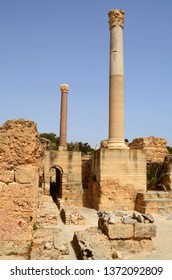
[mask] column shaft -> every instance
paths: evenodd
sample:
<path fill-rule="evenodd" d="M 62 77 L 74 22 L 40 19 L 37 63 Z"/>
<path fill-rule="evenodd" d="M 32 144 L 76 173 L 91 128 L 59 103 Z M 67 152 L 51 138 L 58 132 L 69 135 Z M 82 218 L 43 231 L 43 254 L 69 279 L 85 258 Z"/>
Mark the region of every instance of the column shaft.
<path fill-rule="evenodd" d="M 117 148 L 127 148 L 124 141 L 124 83 L 123 48 L 123 32 L 124 12 L 120 10 L 114 10 L 109 12 L 110 34 L 110 62 L 109 85 L 109 136 L 108 147 L 112 149 Z"/>
<path fill-rule="evenodd" d="M 67 84 L 62 84 L 60 88 L 61 90 L 61 104 L 60 121 L 60 149 L 66 149 L 67 143 L 67 108 L 68 90 L 69 88 Z"/>

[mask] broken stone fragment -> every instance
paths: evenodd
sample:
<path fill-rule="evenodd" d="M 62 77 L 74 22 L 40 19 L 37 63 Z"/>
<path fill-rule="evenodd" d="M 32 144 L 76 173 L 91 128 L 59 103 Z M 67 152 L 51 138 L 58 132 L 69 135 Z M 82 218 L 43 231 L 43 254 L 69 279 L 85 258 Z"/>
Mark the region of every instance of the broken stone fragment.
<path fill-rule="evenodd" d="M 116 217 L 109 217 L 108 222 L 110 224 L 114 224 L 116 219 L 114 218 Z"/>
<path fill-rule="evenodd" d="M 121 211 L 116 211 L 114 212 L 115 216 L 122 217 L 123 216 L 123 212 Z"/>
<path fill-rule="evenodd" d="M 138 214 L 135 212 L 133 212 L 132 218 L 136 220 L 137 220 L 137 222 L 142 223 L 146 222 L 145 221 L 144 217 L 140 214 Z"/>
<path fill-rule="evenodd" d="M 98 210 L 97 213 L 98 217 L 101 217 L 104 213 L 104 211 Z"/>
<path fill-rule="evenodd" d="M 49 250 L 53 249 L 52 248 L 51 244 L 48 242 L 46 242 L 44 246 L 44 249 Z"/>
<path fill-rule="evenodd" d="M 133 212 L 132 218 L 137 220 L 138 216 L 139 215 L 135 212 Z"/>
<path fill-rule="evenodd" d="M 150 214 L 142 214 L 142 216 L 143 216 L 145 220 L 147 220 L 151 223 L 155 222 L 154 221 L 154 219 L 152 215 Z"/>
<path fill-rule="evenodd" d="M 108 214 L 103 214 L 101 217 L 102 220 L 104 221 L 108 221 L 110 217 L 110 215 Z"/>
<path fill-rule="evenodd" d="M 123 216 L 122 219 L 122 223 L 127 224 L 136 224 L 137 222 L 138 221 L 129 216 Z"/>
<path fill-rule="evenodd" d="M 66 241 L 67 240 L 65 240 L 59 236 L 55 237 L 54 238 L 54 248 L 58 250 L 63 255 L 67 255 L 69 254 L 69 250 L 68 245 Z"/>
<path fill-rule="evenodd" d="M 138 215 L 137 220 L 139 223 L 144 223 L 145 221 L 144 217 L 142 215 Z"/>

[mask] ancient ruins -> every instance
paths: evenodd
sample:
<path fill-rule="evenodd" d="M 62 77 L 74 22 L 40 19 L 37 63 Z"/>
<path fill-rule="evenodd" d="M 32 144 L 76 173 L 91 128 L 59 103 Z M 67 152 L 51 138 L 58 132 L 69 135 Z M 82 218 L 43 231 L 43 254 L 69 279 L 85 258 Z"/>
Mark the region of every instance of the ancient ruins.
<path fill-rule="evenodd" d="M 109 14 L 110 44 L 109 103 L 109 139 L 101 141 L 100 149 L 94 151 L 91 155 L 82 155 L 80 151 L 67 151 L 67 101 L 70 87 L 66 84 L 60 85 L 61 97 L 60 130 L 60 144 L 58 150 L 50 150 L 49 145 L 49 140 L 41 138 L 33 121 L 20 119 L 7 121 L 0 128 L 0 252 L 0 256 L 5 259 L 9 257 L 35 260 L 40 259 L 81 259 L 85 260 L 94 259 L 123 259 L 126 254 L 153 250 L 154 246 L 153 241 L 157 234 L 156 221 L 152 214 L 172 213 L 172 187 L 171 183 L 172 173 L 172 162 L 167 149 L 166 139 L 155 137 L 138 138 L 127 144 L 124 139 L 124 83 L 123 42 L 124 10 L 111 10 Z M 168 190 L 147 191 L 147 166 L 151 163 L 164 163 L 167 171 L 164 184 L 168 184 Z"/>

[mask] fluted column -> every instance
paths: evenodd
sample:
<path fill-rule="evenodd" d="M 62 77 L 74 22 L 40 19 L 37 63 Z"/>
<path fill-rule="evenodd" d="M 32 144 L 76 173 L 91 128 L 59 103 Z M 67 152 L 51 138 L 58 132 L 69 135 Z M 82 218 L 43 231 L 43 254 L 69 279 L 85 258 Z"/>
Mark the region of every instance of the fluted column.
<path fill-rule="evenodd" d="M 61 150 L 65 150 L 67 145 L 67 101 L 69 88 L 68 84 L 61 84 L 60 88 L 61 92 L 61 104 L 60 121 L 60 144 L 59 149 Z"/>
<path fill-rule="evenodd" d="M 124 137 L 124 80 L 123 45 L 123 36 L 124 14 L 124 10 L 113 10 L 108 13 L 109 18 L 110 38 L 110 57 L 109 90 L 109 133 L 108 148 L 113 149 L 128 148 L 125 144 Z"/>

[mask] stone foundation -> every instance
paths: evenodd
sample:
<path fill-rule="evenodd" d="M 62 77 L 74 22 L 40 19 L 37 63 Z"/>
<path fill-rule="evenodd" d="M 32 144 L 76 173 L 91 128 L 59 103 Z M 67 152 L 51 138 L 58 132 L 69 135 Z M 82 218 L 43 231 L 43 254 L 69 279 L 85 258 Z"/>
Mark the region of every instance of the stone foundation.
<path fill-rule="evenodd" d="M 98 209 L 106 209 L 111 210 L 116 209 L 127 210 L 134 209 L 136 193 L 139 191 L 146 191 L 146 163 L 145 156 L 144 152 L 137 150 L 110 150 L 105 148 L 101 148 L 100 150 L 95 151 L 93 155 L 92 172 L 92 178 L 89 186 L 88 195 L 91 199 L 90 203 L 93 208 Z"/>

